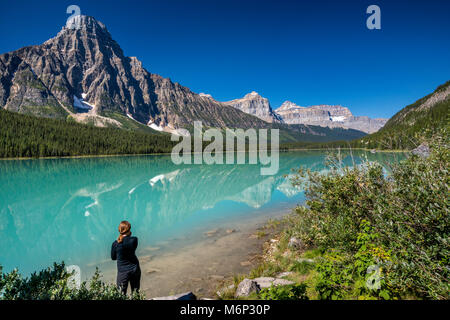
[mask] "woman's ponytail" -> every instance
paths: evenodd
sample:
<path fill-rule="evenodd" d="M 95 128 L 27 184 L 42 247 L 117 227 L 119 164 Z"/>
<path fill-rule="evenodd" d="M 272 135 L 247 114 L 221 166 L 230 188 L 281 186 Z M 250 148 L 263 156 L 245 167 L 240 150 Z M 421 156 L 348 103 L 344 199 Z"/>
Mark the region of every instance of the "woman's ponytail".
<path fill-rule="evenodd" d="M 131 224 L 127 221 L 123 220 L 119 225 L 118 230 L 120 234 L 117 240 L 118 244 L 122 242 L 124 237 L 126 236 L 130 236 L 131 234 L 130 228 L 131 230 Z"/>

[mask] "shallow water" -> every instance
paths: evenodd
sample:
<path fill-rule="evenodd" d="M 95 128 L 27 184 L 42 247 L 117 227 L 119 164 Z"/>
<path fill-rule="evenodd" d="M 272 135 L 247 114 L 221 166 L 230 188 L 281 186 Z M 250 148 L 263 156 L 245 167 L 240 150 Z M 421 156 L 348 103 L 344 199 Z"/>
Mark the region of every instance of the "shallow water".
<path fill-rule="evenodd" d="M 280 153 L 280 168 L 275 176 L 261 176 L 259 165 L 174 165 L 169 156 L 142 156 L 64 159 L 20 160 L 0 160 L 0 263 L 6 272 L 16 267 L 24 274 L 49 266 L 55 261 L 64 260 L 67 265 L 80 265 L 83 279 L 89 277 L 97 265 L 107 272 L 107 278 L 113 277 L 109 273 L 115 266 L 110 260 L 110 245 L 117 235 L 116 227 L 121 220 L 130 220 L 133 234 L 139 237 L 139 247 L 137 253 L 146 269 L 150 260 L 161 268 L 165 268 L 164 263 L 170 264 L 174 274 L 181 271 L 190 261 L 185 256 L 186 252 L 191 252 L 191 260 L 196 261 L 196 255 L 204 257 L 202 264 L 208 264 L 207 256 L 213 256 L 220 252 L 230 261 L 239 262 L 243 257 L 237 248 L 250 249 L 238 243 L 244 241 L 246 245 L 257 245 L 247 240 L 255 226 L 270 218 L 279 217 L 304 199 L 303 192 L 291 186 L 288 175 L 292 169 L 302 166 L 319 171 L 326 170 L 324 164 L 325 152 L 317 151 Z M 391 162 L 405 156 L 401 154 L 354 152 L 356 163 L 366 156 L 370 161 Z M 351 164 L 351 157 L 347 156 L 345 162 Z M 146 274 L 158 274 L 147 269 Z M 224 243 L 222 248 L 214 243 Z M 170 255 L 172 259 L 160 259 Z M 223 261 L 215 261 L 223 266 Z"/>

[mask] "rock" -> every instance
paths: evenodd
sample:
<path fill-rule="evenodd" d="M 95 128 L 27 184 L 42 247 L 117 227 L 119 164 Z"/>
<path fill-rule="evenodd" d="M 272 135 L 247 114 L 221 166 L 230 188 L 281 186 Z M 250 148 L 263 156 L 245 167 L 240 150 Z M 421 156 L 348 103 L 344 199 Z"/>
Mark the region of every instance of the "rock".
<path fill-rule="evenodd" d="M 235 293 L 235 297 L 244 297 L 248 296 L 252 293 L 258 293 L 260 290 L 260 288 L 256 281 L 252 280 L 245 278 L 247 279 L 245 279 L 239 283 L 238 287 Z"/>
<path fill-rule="evenodd" d="M 280 240 L 274 239 L 270 239 L 270 242 L 272 243 L 276 243 Z"/>
<path fill-rule="evenodd" d="M 236 230 L 234 229 L 228 229 L 227 228 L 226 233 L 229 234 L 236 232 Z"/>
<path fill-rule="evenodd" d="M 153 273 L 160 272 L 160 270 L 155 268 L 150 268 L 145 271 L 149 274 Z"/>
<path fill-rule="evenodd" d="M 419 156 L 423 158 L 427 158 L 430 154 L 430 150 L 428 145 L 425 143 L 423 143 L 416 148 L 411 151 L 412 153 L 413 154 Z"/>
<path fill-rule="evenodd" d="M 258 285 L 261 289 L 268 288 L 270 288 L 272 285 L 275 286 L 291 285 L 295 283 L 295 282 L 288 280 L 279 278 L 269 277 L 261 277 L 253 279 Z"/>
<path fill-rule="evenodd" d="M 192 279 L 191 277 L 191 281 L 198 282 L 202 281 L 202 278 L 193 277 Z"/>
<path fill-rule="evenodd" d="M 272 277 L 261 277 L 253 279 L 258 284 L 261 289 L 265 288 L 269 288 L 276 279 Z"/>
<path fill-rule="evenodd" d="M 146 262 L 152 259 L 152 255 L 146 255 L 144 256 L 139 256 L 139 260 L 142 262 Z"/>
<path fill-rule="evenodd" d="M 303 242 L 299 239 L 296 237 L 291 237 L 288 244 L 288 247 L 295 250 L 301 250 L 299 249 L 303 248 Z"/>
<path fill-rule="evenodd" d="M 281 278 L 289 276 L 293 274 L 293 272 L 282 272 L 276 275 L 277 278 Z"/>
<path fill-rule="evenodd" d="M 294 282 L 289 280 L 283 279 L 277 279 L 273 281 L 273 285 L 276 286 L 292 285 L 296 283 Z"/>
<path fill-rule="evenodd" d="M 217 234 L 218 230 L 219 229 L 214 229 L 209 231 L 208 231 L 204 233 L 205 236 L 210 237 L 216 234 Z"/>
<path fill-rule="evenodd" d="M 314 260 L 313 259 L 303 258 L 298 258 L 297 261 L 301 263 L 303 262 L 310 263 L 314 263 Z"/>
<path fill-rule="evenodd" d="M 149 299 L 151 300 L 197 300 L 196 296 L 191 292 L 185 292 L 187 293 L 182 293 L 180 294 L 162 297 L 157 297 Z"/>
<path fill-rule="evenodd" d="M 261 96 L 256 92 L 254 91 L 241 98 L 230 101 L 224 103 L 240 110 L 244 112 L 255 116 L 263 120 L 271 123 L 274 122 L 278 123 L 283 122 L 281 118 L 271 107 L 268 99 Z"/>
<path fill-rule="evenodd" d="M 244 262 L 240 262 L 241 266 L 250 266 L 252 263 L 249 261 L 242 261 Z"/>

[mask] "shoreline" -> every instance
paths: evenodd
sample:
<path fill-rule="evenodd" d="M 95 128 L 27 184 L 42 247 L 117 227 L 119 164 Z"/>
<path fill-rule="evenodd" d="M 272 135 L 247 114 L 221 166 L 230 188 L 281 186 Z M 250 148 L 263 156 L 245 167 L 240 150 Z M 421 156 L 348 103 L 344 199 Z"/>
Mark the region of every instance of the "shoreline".
<path fill-rule="evenodd" d="M 141 291 L 145 293 L 147 299 L 191 291 L 199 298 L 218 299 L 216 292 L 222 288 L 225 283 L 231 282 L 234 276 L 248 273 L 260 264 L 264 251 L 264 244 L 277 232 L 276 227 L 268 228 L 269 223 L 280 221 L 292 212 L 293 208 L 283 210 L 270 210 L 261 217 L 243 219 L 242 221 L 229 225 L 223 225 L 200 234 L 198 239 L 172 239 L 168 248 L 160 247 L 157 242 L 154 246 L 141 248 L 141 252 L 138 256 L 141 269 Z M 116 270 L 115 264 L 107 262 L 101 269 L 105 281 L 115 284 Z M 179 247 L 179 243 L 187 243 Z"/>
<path fill-rule="evenodd" d="M 0 161 L 29 160 L 40 160 L 63 159 L 74 159 L 97 158 L 120 157 L 148 156 L 158 156 L 171 155 L 171 153 L 144 153 L 142 154 L 130 154 L 92 155 L 62 156 L 64 157 L 20 157 L 4 158 L 0 158 Z M 301 151 L 329 151 L 331 148 L 294 148 L 296 149 L 279 150 L 279 153 L 283 153 Z M 399 153 L 410 152 L 410 150 L 392 150 L 384 149 L 382 150 L 376 150 L 376 153 Z M 369 152 L 374 149 L 358 148 L 338 148 L 341 150 L 354 150 L 367 151 Z M 224 151 L 221 153 L 235 152 L 233 153 L 242 152 L 249 152 L 247 151 Z M 200 152 L 192 152 L 189 154 L 196 154 Z M 332 148 L 333 150 L 337 150 L 337 148 Z"/>

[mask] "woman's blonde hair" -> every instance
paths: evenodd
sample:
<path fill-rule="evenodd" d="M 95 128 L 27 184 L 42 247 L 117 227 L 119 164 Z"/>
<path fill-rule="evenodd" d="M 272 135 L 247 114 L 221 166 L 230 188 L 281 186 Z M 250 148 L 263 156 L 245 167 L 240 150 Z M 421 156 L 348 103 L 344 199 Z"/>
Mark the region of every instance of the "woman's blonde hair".
<path fill-rule="evenodd" d="M 122 242 L 124 237 L 126 236 L 130 236 L 131 234 L 131 230 L 130 232 L 131 226 L 131 225 L 128 221 L 124 220 L 125 221 L 121 221 L 119 225 L 118 230 L 120 234 L 117 240 L 118 244 Z"/>

